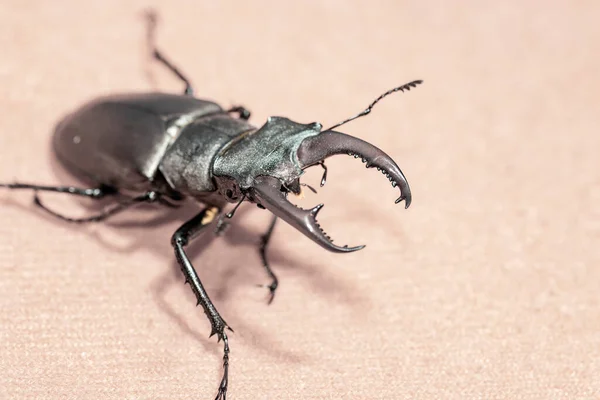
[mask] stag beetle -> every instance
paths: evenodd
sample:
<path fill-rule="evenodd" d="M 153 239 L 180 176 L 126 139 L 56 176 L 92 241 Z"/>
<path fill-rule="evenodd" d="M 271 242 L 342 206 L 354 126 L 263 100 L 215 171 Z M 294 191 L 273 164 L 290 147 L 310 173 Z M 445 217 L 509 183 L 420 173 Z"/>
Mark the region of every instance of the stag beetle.
<path fill-rule="evenodd" d="M 91 188 L 37 185 L 20 183 L 0 184 L 4 188 L 34 190 L 34 204 L 61 220 L 77 223 L 98 222 L 140 203 L 156 203 L 176 208 L 190 198 L 204 205 L 202 211 L 181 226 L 172 236 L 171 243 L 184 276 L 211 324 L 211 337 L 216 334 L 219 342 L 224 341 L 223 374 L 216 399 L 225 399 L 228 385 L 229 345 L 226 329 L 231 330 L 210 299 L 184 249 L 188 243 L 202 232 L 217 218 L 215 233 L 222 234 L 241 202 L 247 201 L 271 212 L 273 216 L 267 232 L 262 236 L 259 249 L 264 267 L 271 280 L 269 303 L 273 300 L 278 281 L 266 258 L 266 248 L 278 217 L 319 245 L 332 252 L 349 253 L 363 248 L 336 245 L 320 227 L 316 217 L 323 204 L 307 210 L 297 207 L 286 199 L 289 193 L 299 195 L 306 184 L 299 181 L 306 168 L 320 165 L 324 170 L 320 185 L 325 185 L 327 170 L 323 160 L 333 155 L 346 154 L 362 159 L 366 167 L 380 170 L 401 193 L 396 203 L 404 200 L 407 209 L 411 202 L 411 194 L 407 180 L 395 162 L 383 151 L 363 140 L 333 130 L 341 125 L 368 114 L 376 103 L 393 92 L 409 90 L 423 81 L 417 80 L 387 91 L 372 102 L 364 111 L 326 130 L 318 123 L 302 124 L 283 117 L 270 117 L 262 127 L 256 128 L 247 122 L 251 113 L 241 106 L 224 109 L 213 102 L 196 98 L 190 82 L 157 48 L 153 39 L 156 19 L 150 14 L 148 35 L 153 57 L 179 78 L 185 85 L 184 95 L 157 93 L 115 95 L 97 99 L 82 106 L 57 124 L 53 138 L 54 153 L 70 173 L 91 184 Z M 59 192 L 95 199 L 115 196 L 114 203 L 99 214 L 84 218 L 69 218 L 46 207 L 37 195 L 39 191 Z M 227 203 L 237 204 L 227 215 L 221 212 Z"/>

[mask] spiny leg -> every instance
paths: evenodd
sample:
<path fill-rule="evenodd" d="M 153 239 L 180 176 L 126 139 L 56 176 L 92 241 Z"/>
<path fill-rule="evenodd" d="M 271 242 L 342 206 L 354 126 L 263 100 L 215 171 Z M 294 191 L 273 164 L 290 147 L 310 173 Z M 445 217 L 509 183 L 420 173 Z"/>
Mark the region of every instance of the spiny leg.
<path fill-rule="evenodd" d="M 156 46 L 155 35 L 157 20 L 157 14 L 153 11 L 147 11 L 146 16 L 148 21 L 147 40 L 152 53 L 153 58 L 161 63 L 181 80 L 185 85 L 184 95 L 194 96 L 194 89 L 185 75 L 160 52 Z"/>
<path fill-rule="evenodd" d="M 273 215 L 271 222 L 267 231 L 261 238 L 260 243 L 259 250 L 263 264 L 263 266 L 268 275 L 271 279 L 271 284 L 267 286 L 270 292 L 270 296 L 268 304 L 271 304 L 274 298 L 275 292 L 278 286 L 278 278 L 272 270 L 268 262 L 266 255 L 266 250 L 274 229 L 275 225 L 277 221 L 277 217 Z"/>
<path fill-rule="evenodd" d="M 201 305 L 211 325 L 211 331 L 210 338 L 217 333 L 218 341 L 223 340 L 224 345 L 223 366 L 223 376 L 219 386 L 218 393 L 215 400 L 225 400 L 228 383 L 229 351 L 228 338 L 224 328 L 232 330 L 223 319 L 210 299 L 202 283 L 189 259 L 185 253 L 184 248 L 189 242 L 200 234 L 214 219 L 220 210 L 215 207 L 210 208 L 206 208 L 194 217 L 185 223 L 173 234 L 171 242 L 174 249 L 177 261 L 180 266 L 185 278 L 185 282 L 189 284 L 197 299 L 197 305 Z"/>
<path fill-rule="evenodd" d="M 34 203 L 48 213 L 64 221 L 72 223 L 81 223 L 98 222 L 136 205 L 146 202 L 153 202 L 159 199 L 160 195 L 153 190 L 133 198 L 130 198 L 106 208 L 101 213 L 87 217 L 79 218 L 75 218 L 67 217 L 48 208 L 41 202 L 36 191 L 34 195 Z"/>

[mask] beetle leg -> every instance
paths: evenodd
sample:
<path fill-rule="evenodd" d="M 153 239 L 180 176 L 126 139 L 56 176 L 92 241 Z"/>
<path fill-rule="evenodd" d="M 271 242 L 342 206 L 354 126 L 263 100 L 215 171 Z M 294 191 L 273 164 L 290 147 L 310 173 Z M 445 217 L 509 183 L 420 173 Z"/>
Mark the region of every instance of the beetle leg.
<path fill-rule="evenodd" d="M 327 168 L 324 162 L 325 161 L 320 161 L 319 163 L 323 169 L 323 175 L 321 179 L 320 186 L 322 187 L 324 186 L 326 182 L 328 169 Z"/>
<path fill-rule="evenodd" d="M 152 57 L 161 63 L 181 80 L 185 85 L 184 95 L 192 96 L 194 95 L 194 91 L 189 81 L 179 69 L 167 59 L 163 55 L 157 48 L 155 40 L 155 33 L 157 22 L 157 17 L 155 12 L 149 11 L 146 15 L 148 22 L 148 28 L 147 35 L 148 43 L 151 49 Z"/>
<path fill-rule="evenodd" d="M 48 213 L 64 221 L 74 223 L 81 223 L 98 222 L 138 204 L 155 201 L 159 199 L 160 195 L 155 192 L 151 191 L 115 204 L 110 207 L 108 207 L 100 213 L 92 216 L 80 218 L 75 218 L 67 217 L 52 210 L 45 206 L 41 201 L 36 190 L 34 197 L 34 203 L 43 210 Z"/>
<path fill-rule="evenodd" d="M 214 232 L 216 236 L 222 236 L 229 227 L 230 223 L 229 221 L 234 217 L 235 213 L 246 197 L 245 193 L 241 199 L 236 205 L 229 213 L 220 215 L 216 225 L 215 231 Z"/>
<path fill-rule="evenodd" d="M 231 113 L 235 112 L 238 113 L 240 119 L 247 120 L 250 118 L 251 114 L 249 110 L 242 106 L 234 106 L 227 110 L 227 113 Z"/>
<path fill-rule="evenodd" d="M 274 214 L 273 216 L 268 229 L 266 233 L 261 237 L 259 249 L 260 255 L 266 272 L 271 279 L 271 284 L 267 286 L 270 292 L 270 296 L 268 304 L 271 304 L 274 298 L 275 292 L 278 286 L 278 278 L 272 270 L 268 262 L 266 255 L 266 250 L 274 229 L 275 225 L 277 221 L 277 218 Z"/>
<path fill-rule="evenodd" d="M 193 97 L 194 93 L 194 90 L 189 81 L 178 68 L 174 66 L 171 62 L 166 59 L 158 49 L 154 48 L 153 52 L 153 56 L 156 60 L 160 62 L 168 69 L 173 73 L 185 84 L 185 88 L 184 93 L 185 95 Z"/>
<path fill-rule="evenodd" d="M 14 183 L 10 184 L 0 184 L 0 187 L 3 187 L 11 189 L 25 189 L 37 191 L 49 191 L 53 192 L 64 193 L 97 199 L 100 199 L 108 195 L 112 195 L 117 193 L 116 189 L 110 186 L 102 185 L 96 188 L 80 188 L 69 186 L 49 186 L 29 184 L 19 183 Z"/>
<path fill-rule="evenodd" d="M 194 217 L 185 223 L 173 234 L 171 242 L 174 249 L 177 261 L 180 266 L 185 278 L 185 282 L 189 284 L 197 299 L 197 305 L 201 305 L 211 325 L 211 331 L 210 338 L 217 333 L 218 341 L 223 340 L 224 344 L 223 367 L 224 370 L 222 379 L 220 383 L 216 400 L 225 400 L 226 396 L 228 381 L 229 351 L 228 338 L 224 328 L 232 330 L 223 319 L 210 299 L 202 283 L 184 250 L 185 246 L 208 226 L 219 212 L 219 208 L 211 207 L 203 210 Z"/>

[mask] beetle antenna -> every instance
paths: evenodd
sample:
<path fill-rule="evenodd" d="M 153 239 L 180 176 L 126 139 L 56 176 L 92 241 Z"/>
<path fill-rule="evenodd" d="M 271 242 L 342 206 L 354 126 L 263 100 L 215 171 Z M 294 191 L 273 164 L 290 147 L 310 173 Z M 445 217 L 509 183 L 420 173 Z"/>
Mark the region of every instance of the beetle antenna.
<path fill-rule="evenodd" d="M 399 91 L 403 92 L 415 87 L 423 82 L 422 80 L 416 80 L 394 88 L 389 90 L 381 95 L 377 98 L 364 110 L 358 114 L 339 123 L 327 129 L 327 130 L 331 130 L 354 120 L 361 117 L 368 115 L 371 111 L 375 104 L 376 104 L 384 98 L 393 93 Z"/>
<path fill-rule="evenodd" d="M 233 217 L 234 215 L 237 210 L 244 200 L 245 200 L 246 196 L 244 193 L 241 199 L 231 211 L 224 216 L 228 219 L 234 218 Z"/>

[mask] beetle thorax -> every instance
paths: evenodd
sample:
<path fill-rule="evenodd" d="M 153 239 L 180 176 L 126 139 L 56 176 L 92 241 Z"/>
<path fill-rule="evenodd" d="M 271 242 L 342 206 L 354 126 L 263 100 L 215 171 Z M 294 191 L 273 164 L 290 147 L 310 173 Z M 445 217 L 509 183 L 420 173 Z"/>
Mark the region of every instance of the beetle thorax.
<path fill-rule="evenodd" d="M 217 155 L 213 167 L 213 174 L 220 193 L 231 202 L 239 200 L 246 192 L 250 188 L 254 186 L 255 179 L 261 176 L 266 176 L 277 178 L 284 185 L 297 179 L 303 172 L 297 158 L 297 152 L 303 140 L 320 133 L 321 125 L 317 123 L 307 124 L 300 124 L 283 117 L 271 117 L 262 127 L 251 134 L 246 135 L 232 144 L 225 147 L 221 153 Z"/>

